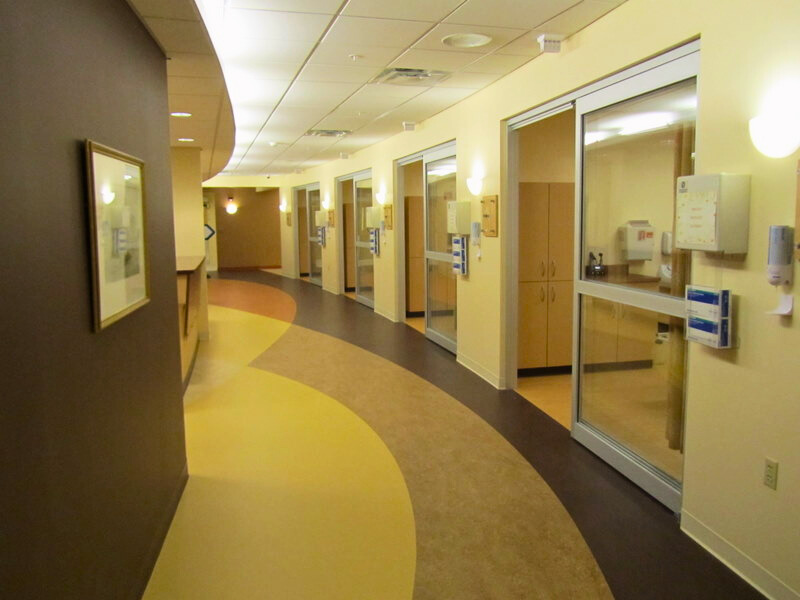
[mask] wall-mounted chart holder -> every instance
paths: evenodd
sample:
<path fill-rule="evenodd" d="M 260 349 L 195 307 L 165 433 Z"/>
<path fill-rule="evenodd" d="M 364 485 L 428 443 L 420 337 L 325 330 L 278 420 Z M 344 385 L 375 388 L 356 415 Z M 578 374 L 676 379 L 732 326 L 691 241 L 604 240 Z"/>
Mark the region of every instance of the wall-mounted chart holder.
<path fill-rule="evenodd" d="M 748 249 L 750 186 L 750 175 L 722 174 L 682 176 L 677 179 L 674 244 L 676 248 L 733 254 L 746 254 Z"/>
<path fill-rule="evenodd" d="M 732 347 L 732 299 L 730 290 L 722 290 L 708 287 L 687 285 L 685 296 L 687 320 L 686 335 L 687 340 L 697 342 L 716 349 L 723 349 Z"/>
<path fill-rule="evenodd" d="M 482 211 L 482 232 L 485 237 L 498 237 L 498 198 L 497 194 L 492 196 L 484 196 L 481 201 Z"/>
<path fill-rule="evenodd" d="M 370 228 L 370 250 L 373 255 L 378 256 L 380 255 L 380 235 L 379 228 Z"/>
<path fill-rule="evenodd" d="M 293 226 L 292 225 L 292 213 L 290 212 L 286 212 L 288 213 L 285 213 L 286 222 L 286 226 L 289 227 Z"/>
<path fill-rule="evenodd" d="M 317 228 L 317 234 L 319 241 L 320 246 L 325 247 L 326 245 L 326 227 L 324 226 L 320 226 L 318 227 Z"/>
<path fill-rule="evenodd" d="M 329 209 L 327 213 L 327 219 L 328 217 L 327 225 L 330 227 L 335 227 L 335 212 L 333 209 Z"/>
<path fill-rule="evenodd" d="M 393 205 L 383 205 L 383 220 L 385 224 L 385 230 L 393 230 L 393 211 L 392 209 Z"/>
<path fill-rule="evenodd" d="M 452 267 L 455 274 L 462 275 L 468 275 L 468 245 L 466 236 L 454 236 L 452 239 L 452 247 L 453 263 Z"/>

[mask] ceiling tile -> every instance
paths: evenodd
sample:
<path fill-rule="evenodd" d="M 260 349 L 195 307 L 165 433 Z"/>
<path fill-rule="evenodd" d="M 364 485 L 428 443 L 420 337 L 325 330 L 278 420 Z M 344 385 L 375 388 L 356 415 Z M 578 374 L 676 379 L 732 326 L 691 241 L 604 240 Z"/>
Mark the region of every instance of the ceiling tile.
<path fill-rule="evenodd" d="M 358 83 L 329 83 L 296 81 L 289 90 L 282 102 L 282 106 L 294 107 L 325 108 L 330 111 L 345 99 L 355 92 L 362 84 Z"/>
<path fill-rule="evenodd" d="M 450 72 L 458 70 L 476 60 L 477 55 L 469 53 L 415 49 L 411 49 L 389 65 L 393 67 L 416 68 L 447 71 Z"/>
<path fill-rule="evenodd" d="M 539 55 L 541 51 L 537 40 L 538 36 L 545 32 L 541 30 L 534 30 L 518 38 L 495 52 L 495 54 L 507 55 L 526 56 L 532 58 Z"/>
<path fill-rule="evenodd" d="M 372 120 L 368 117 L 358 117 L 348 116 L 341 114 L 334 113 L 330 114 L 314 125 L 315 129 L 335 129 L 340 130 L 355 131 L 367 125 Z"/>
<path fill-rule="evenodd" d="M 217 96 L 221 93 L 223 82 L 221 78 L 189 77 L 168 77 L 168 89 L 170 93 L 180 95 L 212 95 Z"/>
<path fill-rule="evenodd" d="M 265 131 L 266 135 L 273 131 L 277 132 L 292 131 L 296 131 L 302 134 L 317 123 L 323 116 L 318 109 L 279 106 L 271 116 L 265 127 Z M 288 142 L 294 140 L 284 139 L 282 137 L 276 141 Z"/>
<path fill-rule="evenodd" d="M 412 44 L 434 25 L 433 23 L 414 21 L 394 20 L 339 16 L 323 40 L 331 45 L 344 46 L 358 45 L 382 47 L 406 47 Z"/>
<path fill-rule="evenodd" d="M 171 19 L 193 20 L 197 21 L 201 18 L 198 13 L 194 2 L 179 1 L 151 0 L 131 0 L 131 3 L 141 16 L 148 17 L 157 17 Z"/>
<path fill-rule="evenodd" d="M 554 33 L 569 36 L 588 25 L 602 16 L 615 8 L 615 5 L 603 1 L 589 0 L 584 1 L 540 26 L 539 28 L 550 33 Z"/>
<path fill-rule="evenodd" d="M 497 74 L 505 74 L 509 73 L 530 60 L 531 57 L 527 56 L 501 55 L 494 54 L 482 58 L 474 63 L 464 68 L 465 72 Z"/>
<path fill-rule="evenodd" d="M 370 0 L 350 0 L 342 13 L 349 16 L 370 17 L 376 17 L 392 19 L 402 19 L 435 22 L 439 21 L 445 17 L 464 0 L 404 0 L 400 2 L 390 2 Z"/>
<path fill-rule="evenodd" d="M 296 62 L 286 63 L 274 63 L 266 62 L 247 64 L 249 63 L 242 64 L 238 61 L 232 61 L 226 64 L 225 72 L 227 81 L 238 79 L 257 79 L 289 82 L 293 80 L 299 69 L 301 63 Z"/>
<path fill-rule="evenodd" d="M 169 77 L 178 76 L 201 77 L 215 77 L 219 76 L 220 72 L 219 64 L 215 56 L 208 54 L 180 53 L 170 53 L 167 62 L 167 73 Z"/>
<path fill-rule="evenodd" d="M 502 46 L 526 33 L 526 29 L 516 29 L 453 24 L 439 24 L 421 40 L 414 45 L 414 49 L 421 49 L 486 54 Z M 470 48 L 458 48 L 447 46 L 441 41 L 444 37 L 458 33 L 479 33 L 489 36 L 493 39 L 485 46 Z"/>
<path fill-rule="evenodd" d="M 577 4 L 580 0 L 467 0 L 467 2 L 444 20 L 448 23 L 453 23 L 532 29 Z"/>
<path fill-rule="evenodd" d="M 501 74 L 474 73 L 464 72 L 459 72 L 453 74 L 444 81 L 436 86 L 436 88 L 451 88 L 478 89 L 482 88 L 492 83 L 501 77 Z"/>
<path fill-rule="evenodd" d="M 380 68 L 365 66 L 348 66 L 307 64 L 303 69 L 298 78 L 300 81 L 323 82 L 364 83 L 371 79 L 380 72 Z"/>
<path fill-rule="evenodd" d="M 201 54 L 209 54 L 212 50 L 203 23 L 199 21 L 193 21 L 156 18 L 145 18 L 146 23 L 166 52 L 187 52 Z"/>
<path fill-rule="evenodd" d="M 316 42 L 329 24 L 331 19 L 330 15 L 238 9 L 232 9 L 226 12 L 224 28 L 226 37 L 232 36 L 254 40 L 268 39 L 273 40 L 288 40 L 298 42 Z"/>
<path fill-rule="evenodd" d="M 405 46 L 393 47 L 372 46 L 355 44 L 331 44 L 326 40 L 319 45 L 310 59 L 308 64 L 369 67 L 382 67 L 399 55 L 405 50 Z M 358 58 L 355 62 L 349 57 L 354 54 Z"/>
<path fill-rule="evenodd" d="M 231 0 L 230 5 L 233 8 L 243 8 L 250 9 L 313 13 L 335 14 L 341 5 L 341 0 Z"/>
<path fill-rule="evenodd" d="M 227 36 L 224 41 L 224 50 L 220 54 L 220 60 L 226 70 L 229 64 L 252 67 L 261 63 L 297 63 L 298 67 L 305 61 L 311 51 L 313 44 L 309 42 L 300 42 L 285 40 L 264 39 L 256 41 L 250 39 L 233 36 Z"/>
<path fill-rule="evenodd" d="M 278 103 L 288 87 L 288 82 L 255 79 L 245 80 L 232 79 L 228 83 L 228 89 L 230 97 L 234 107 L 240 106 L 245 107 L 254 107 L 273 106 Z"/>

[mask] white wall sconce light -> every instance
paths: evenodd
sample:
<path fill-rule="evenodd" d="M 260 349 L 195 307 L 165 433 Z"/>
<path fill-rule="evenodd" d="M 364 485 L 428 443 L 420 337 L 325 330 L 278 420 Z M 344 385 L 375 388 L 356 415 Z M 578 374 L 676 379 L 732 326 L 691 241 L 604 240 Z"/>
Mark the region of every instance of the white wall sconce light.
<path fill-rule="evenodd" d="M 470 192 L 474 196 L 478 196 L 481 194 L 483 187 L 483 177 L 471 177 L 467 179 L 467 186 Z"/>
<path fill-rule="evenodd" d="M 800 147 L 800 82 L 788 81 L 783 81 L 770 90 L 765 99 L 760 113 L 749 121 L 749 131 L 751 140 L 756 148 L 764 155 L 774 158 L 783 158 L 795 153 Z"/>
<path fill-rule="evenodd" d="M 225 208 L 226 212 L 231 215 L 238 213 L 238 205 L 234 201 L 233 196 L 229 196 Z"/>
<path fill-rule="evenodd" d="M 323 200 L 321 204 L 322 208 L 327 211 L 331 208 L 331 203 L 330 196 L 328 192 L 326 192 Z"/>
<path fill-rule="evenodd" d="M 288 209 L 288 205 L 286 199 L 282 198 L 279 205 L 279 211 L 282 213 L 286 213 Z"/>

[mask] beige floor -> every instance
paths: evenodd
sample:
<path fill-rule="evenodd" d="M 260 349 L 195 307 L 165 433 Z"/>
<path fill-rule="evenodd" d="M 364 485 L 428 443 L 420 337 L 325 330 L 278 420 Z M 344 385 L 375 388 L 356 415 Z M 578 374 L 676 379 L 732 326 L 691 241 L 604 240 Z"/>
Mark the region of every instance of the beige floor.
<path fill-rule="evenodd" d="M 262 271 L 278 275 L 282 275 L 283 274 L 281 266 L 277 268 L 269 268 L 259 269 Z"/>
<path fill-rule="evenodd" d="M 571 374 L 553 375 L 522 377 L 518 379 L 517 387 L 515 391 L 528 400 L 534 405 L 567 429 L 571 428 L 572 396 Z"/>
<path fill-rule="evenodd" d="M 425 317 L 409 317 L 405 319 L 405 323 L 409 326 L 425 335 Z"/>
<path fill-rule="evenodd" d="M 344 295 L 349 298 L 353 300 L 357 299 L 356 298 L 355 292 L 345 292 Z"/>

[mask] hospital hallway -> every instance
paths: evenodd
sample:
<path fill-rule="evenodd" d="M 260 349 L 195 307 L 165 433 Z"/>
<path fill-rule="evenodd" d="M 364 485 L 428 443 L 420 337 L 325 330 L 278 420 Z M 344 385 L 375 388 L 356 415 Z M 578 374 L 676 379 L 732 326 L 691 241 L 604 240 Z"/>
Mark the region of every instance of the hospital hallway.
<path fill-rule="evenodd" d="M 332 294 L 310 283 L 263 272 L 228 272 L 208 280 L 210 339 L 200 343 L 193 374 L 184 396 L 189 479 L 144 596 L 148 599 L 420 600 L 616 598 L 621 599 L 742 599 L 763 597 L 742 579 L 680 531 L 678 517 L 572 439 L 568 430 L 512 390 L 498 390 L 458 363 L 455 357 L 403 323 L 393 323 L 349 298 Z"/>

